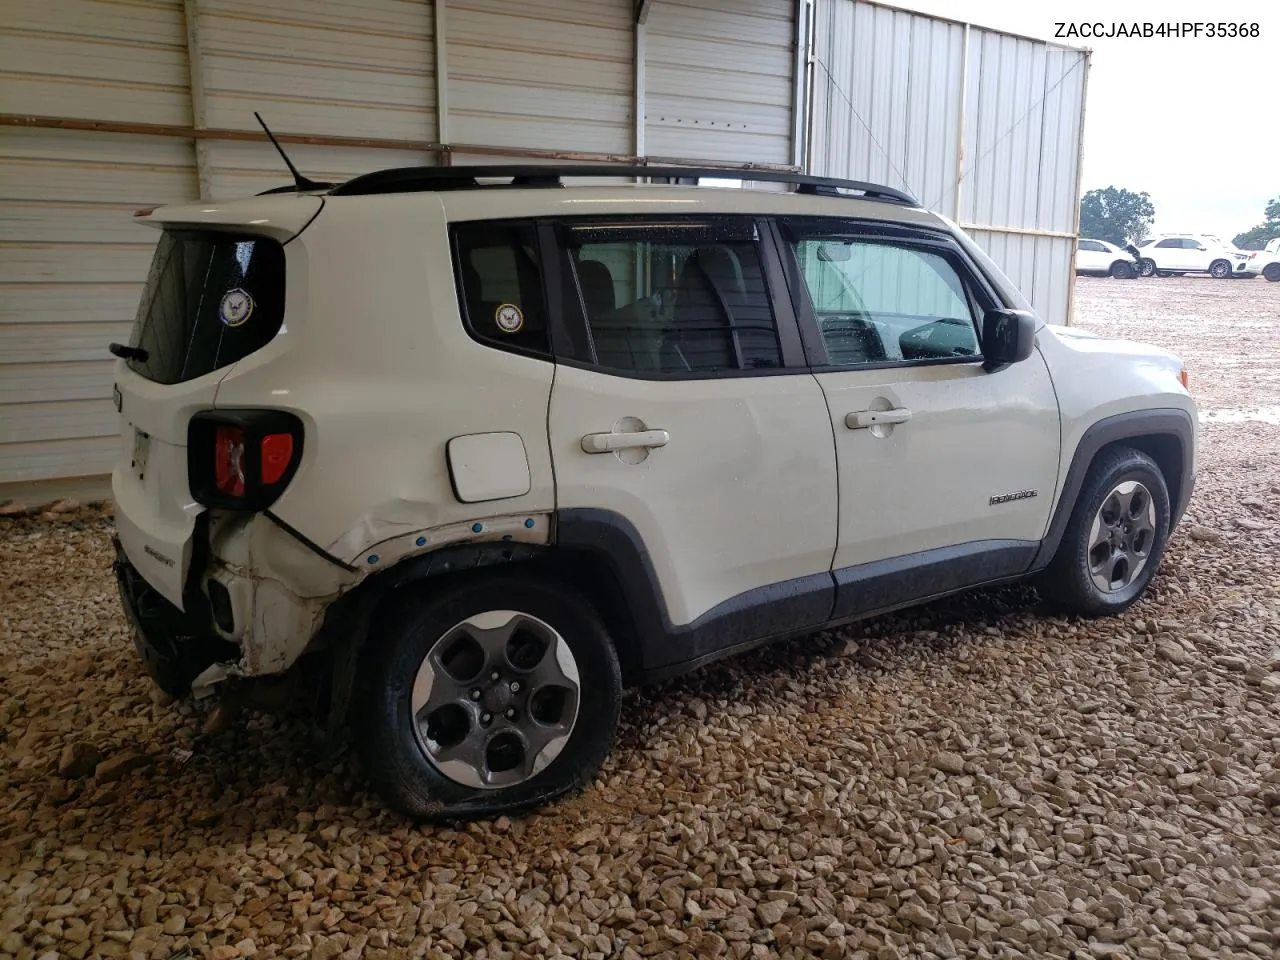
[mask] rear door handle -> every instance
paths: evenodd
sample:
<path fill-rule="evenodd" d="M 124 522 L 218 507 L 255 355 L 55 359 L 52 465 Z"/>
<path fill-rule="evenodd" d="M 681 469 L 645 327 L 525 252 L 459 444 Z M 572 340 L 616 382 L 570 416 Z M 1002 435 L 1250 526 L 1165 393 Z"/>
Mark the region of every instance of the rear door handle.
<path fill-rule="evenodd" d="M 581 447 L 587 454 L 601 454 L 626 449 L 663 447 L 669 442 L 669 433 L 665 430 L 648 430 L 639 432 L 621 433 L 597 433 L 585 435 L 581 442 Z"/>
<path fill-rule="evenodd" d="M 912 414 L 908 408 L 895 408 L 887 410 L 869 410 L 847 413 L 845 420 L 846 427 L 850 429 L 864 429 L 879 425 L 889 425 L 902 424 L 911 420 Z"/>

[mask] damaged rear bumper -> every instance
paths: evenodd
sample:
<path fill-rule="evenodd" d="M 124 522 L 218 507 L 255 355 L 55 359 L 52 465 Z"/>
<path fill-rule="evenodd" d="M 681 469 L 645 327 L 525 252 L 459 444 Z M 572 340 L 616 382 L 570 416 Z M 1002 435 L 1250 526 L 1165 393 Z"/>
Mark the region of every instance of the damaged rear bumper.
<path fill-rule="evenodd" d="M 188 695 L 197 676 L 219 661 L 234 660 L 239 657 L 239 648 L 216 633 L 208 606 L 198 594 L 184 598 L 185 611 L 177 608 L 147 583 L 130 562 L 118 537 L 112 539 L 115 551 L 113 569 L 123 608 L 131 626 L 134 645 L 149 675 L 162 690 L 174 698 Z"/>
<path fill-rule="evenodd" d="M 210 552 L 192 569 L 181 610 L 158 593 L 137 570 L 117 537 L 114 569 L 123 607 L 133 627 L 134 645 L 154 681 L 171 696 L 207 696 L 215 685 L 229 678 L 285 674 L 312 645 L 327 609 L 342 592 L 343 571 L 328 572 L 313 556 L 295 548 L 287 536 L 255 517 L 215 525 Z M 318 596 L 300 596 L 291 586 L 300 578 L 310 582 Z"/>

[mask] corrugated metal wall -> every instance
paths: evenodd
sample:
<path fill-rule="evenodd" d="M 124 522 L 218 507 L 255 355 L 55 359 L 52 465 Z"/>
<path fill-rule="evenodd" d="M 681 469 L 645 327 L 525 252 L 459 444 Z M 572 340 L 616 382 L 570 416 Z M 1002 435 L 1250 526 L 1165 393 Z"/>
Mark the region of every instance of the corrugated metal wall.
<path fill-rule="evenodd" d="M 808 167 L 815 173 L 869 180 L 906 188 L 928 207 L 959 221 L 1021 288 L 1046 321 L 1065 324 L 1069 317 L 1079 178 L 1078 163 L 1087 63 L 1086 52 L 942 20 L 860 0 L 816 0 Z"/>
<path fill-rule="evenodd" d="M 582 3 L 577 0 L 545 0 L 539 3 L 511 3 L 506 0 L 449 0 L 445 17 L 448 76 L 448 140 L 453 143 L 629 155 L 633 152 L 633 5 L 627 0 Z"/>
<path fill-rule="evenodd" d="M 791 163 L 795 3 L 790 0 L 687 0 L 683 2 L 654 2 L 648 21 L 645 54 L 645 154 L 658 157 L 687 157 L 734 162 L 750 161 L 784 164 Z"/>
<path fill-rule="evenodd" d="M 797 17 L 807 0 L 528 0 L 278 0 L 0 0 L 0 501 L 18 484 L 107 474 L 117 445 L 107 342 L 126 338 L 155 235 L 129 223 L 134 208 L 158 203 L 243 196 L 288 182 L 278 156 L 260 137 L 252 113 L 261 111 L 304 173 L 337 181 L 375 168 L 423 163 L 645 157 L 781 165 L 800 161 L 805 111 L 796 111 Z M 974 30 L 966 47 L 964 26 L 841 0 L 819 0 L 811 164 L 820 171 L 903 183 L 947 212 L 994 226 L 1073 228 L 1079 83 L 1050 83 L 1077 53 Z M 1038 302 L 1061 300 L 1066 275 L 1061 238 L 977 232 Z M 1023 96 L 1042 103 L 1020 131 L 1005 137 L 999 127 Z M 961 182 L 961 207 L 952 208 L 962 135 L 964 156 L 980 156 L 981 165 Z M 971 90 L 961 133 L 961 89 Z"/>
<path fill-rule="evenodd" d="M 348 137 L 427 142 L 437 139 L 434 12 L 430 0 L 329 0 L 278 0 L 268 6 L 251 0 L 202 0 L 192 5 L 192 44 L 196 54 L 195 88 L 196 126 L 218 129 L 259 131 L 253 113 L 260 112 L 273 130 Z M 204 141 L 201 167 L 209 198 L 250 195 L 281 184 L 281 160 L 265 142 Z M 406 157 L 401 152 L 297 145 L 289 147 L 290 157 L 315 180 L 342 179 L 380 167 L 432 162 L 429 153 Z"/>
<path fill-rule="evenodd" d="M 110 403 L 112 368 L 105 344 L 127 334 L 154 244 L 154 234 L 130 223 L 132 211 L 141 205 L 188 199 L 195 195 L 196 179 L 191 143 L 176 139 L 39 129 L 0 128 L 0 483 L 105 474 L 117 447 L 115 412 Z M 191 116 L 182 3 L 177 0 L 134 0 L 128 3 L 57 0 L 37 4 L 18 0 L 0 0 L 0 113 L 91 117 L 120 122 L 190 124 Z"/>
<path fill-rule="evenodd" d="M 954 218 L 962 107 L 964 26 L 846 0 L 821 0 L 815 8 L 815 60 L 813 69 L 809 166 L 814 173 L 859 179 L 907 189 L 929 207 Z"/>

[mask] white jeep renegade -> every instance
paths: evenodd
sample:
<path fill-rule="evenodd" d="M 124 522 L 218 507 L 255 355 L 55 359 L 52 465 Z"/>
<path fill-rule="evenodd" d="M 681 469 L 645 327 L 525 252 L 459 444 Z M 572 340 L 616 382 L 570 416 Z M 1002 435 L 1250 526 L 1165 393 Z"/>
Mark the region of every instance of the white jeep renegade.
<path fill-rule="evenodd" d="M 788 192 L 680 185 L 707 172 L 677 168 L 456 168 L 400 169 L 233 202 L 161 207 L 136 219 L 163 230 L 129 346 L 114 344 L 123 442 L 114 477 L 120 591 L 148 671 L 164 690 L 255 706 L 275 694 L 312 702 L 327 733 L 351 729 L 367 775 L 391 805 L 416 816 L 461 818 L 532 808 L 589 782 L 610 748 L 625 685 L 673 676 L 722 655 L 974 587 L 1032 577 L 1067 611 L 1091 616 L 1124 610 L 1143 594 L 1193 490 L 1197 418 L 1180 361 L 1156 349 L 1041 324 L 1008 280 L 959 228 L 890 188 L 774 173 L 747 174 Z"/>

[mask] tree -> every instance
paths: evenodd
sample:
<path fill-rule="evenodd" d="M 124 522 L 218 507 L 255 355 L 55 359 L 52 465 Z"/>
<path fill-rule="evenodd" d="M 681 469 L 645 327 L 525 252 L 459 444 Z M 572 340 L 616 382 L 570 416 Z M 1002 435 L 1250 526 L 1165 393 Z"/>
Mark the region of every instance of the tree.
<path fill-rule="evenodd" d="M 1107 241 L 1122 246 L 1143 239 L 1153 224 L 1155 217 L 1155 210 L 1147 192 L 1137 193 L 1112 186 L 1102 189 L 1088 191 L 1081 200 L 1080 215 L 1080 236 Z"/>
<path fill-rule="evenodd" d="M 1238 248 L 1259 250 L 1264 248 L 1269 241 L 1280 237 L 1280 196 L 1267 203 L 1264 211 L 1265 221 L 1257 226 L 1236 236 L 1233 241 Z"/>

